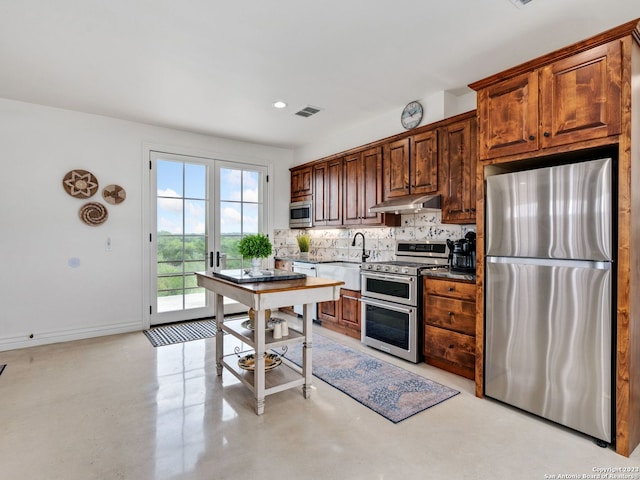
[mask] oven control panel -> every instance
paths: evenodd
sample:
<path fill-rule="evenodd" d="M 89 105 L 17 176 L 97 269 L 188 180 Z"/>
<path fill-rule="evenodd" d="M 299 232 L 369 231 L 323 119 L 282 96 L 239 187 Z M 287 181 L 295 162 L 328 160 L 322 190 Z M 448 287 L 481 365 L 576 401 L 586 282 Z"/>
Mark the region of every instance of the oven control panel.
<path fill-rule="evenodd" d="M 362 264 L 361 268 L 364 270 L 384 272 L 406 274 L 410 274 L 412 273 L 410 268 L 396 265 L 388 264 L 374 264 L 371 263 L 367 264 Z"/>

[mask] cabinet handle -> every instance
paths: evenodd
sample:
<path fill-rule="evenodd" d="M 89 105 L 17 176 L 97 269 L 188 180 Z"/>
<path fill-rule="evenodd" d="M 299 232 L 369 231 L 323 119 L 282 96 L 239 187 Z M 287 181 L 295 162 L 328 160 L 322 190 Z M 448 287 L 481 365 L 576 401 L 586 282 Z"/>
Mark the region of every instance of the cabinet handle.
<path fill-rule="evenodd" d="M 544 137 L 549 137 L 550 135 L 550 133 L 545 131 L 543 134 Z"/>
<path fill-rule="evenodd" d="M 455 345 L 451 344 L 447 347 L 450 349 L 454 348 L 454 346 Z"/>
<path fill-rule="evenodd" d="M 467 213 L 471 210 L 468 209 L 464 209 L 464 212 Z"/>
<path fill-rule="evenodd" d="M 530 135 L 529 138 L 530 141 L 535 140 L 535 136 L 534 135 Z"/>
<path fill-rule="evenodd" d="M 449 316 L 454 316 L 454 312 L 450 311 L 448 313 Z"/>
<path fill-rule="evenodd" d="M 472 213 L 473 211 L 475 213 L 476 212 L 476 208 L 472 208 L 470 209 Z"/>
<path fill-rule="evenodd" d="M 455 287 L 449 287 L 449 292 L 453 292 L 455 291 Z"/>

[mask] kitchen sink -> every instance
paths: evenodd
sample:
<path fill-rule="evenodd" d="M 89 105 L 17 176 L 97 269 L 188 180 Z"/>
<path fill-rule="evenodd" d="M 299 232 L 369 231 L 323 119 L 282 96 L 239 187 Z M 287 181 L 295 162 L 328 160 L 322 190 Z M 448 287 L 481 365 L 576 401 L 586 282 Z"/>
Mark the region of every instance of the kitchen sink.
<path fill-rule="evenodd" d="M 335 261 L 335 262 L 317 263 L 317 273 L 318 277 L 333 279 L 343 281 L 345 282 L 344 288 L 346 289 L 360 291 L 361 287 L 360 267 L 361 263 Z"/>

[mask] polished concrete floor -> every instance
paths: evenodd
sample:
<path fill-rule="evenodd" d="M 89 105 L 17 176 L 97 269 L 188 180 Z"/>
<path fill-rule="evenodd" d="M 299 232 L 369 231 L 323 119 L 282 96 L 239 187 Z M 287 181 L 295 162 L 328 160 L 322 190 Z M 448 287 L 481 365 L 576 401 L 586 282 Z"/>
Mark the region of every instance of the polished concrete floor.
<path fill-rule="evenodd" d="M 154 349 L 141 332 L 4 352 L 0 352 L 0 364 L 8 364 L 0 379 L 0 478 L 9 480 L 172 479 L 242 479 L 246 478 L 311 479 L 540 479 L 571 475 L 579 479 L 597 473 L 596 469 L 611 467 L 640 467 L 640 447 L 627 459 L 610 450 L 597 447 L 589 438 L 492 401 L 475 398 L 473 382 L 424 364 L 412 365 L 363 346 L 358 342 L 314 326 L 314 330 L 461 391 L 460 395 L 395 425 L 316 378 L 311 398 L 305 401 L 299 388 L 266 397 L 265 415 L 255 416 L 251 394 L 228 373 L 216 377 L 213 338 Z"/>

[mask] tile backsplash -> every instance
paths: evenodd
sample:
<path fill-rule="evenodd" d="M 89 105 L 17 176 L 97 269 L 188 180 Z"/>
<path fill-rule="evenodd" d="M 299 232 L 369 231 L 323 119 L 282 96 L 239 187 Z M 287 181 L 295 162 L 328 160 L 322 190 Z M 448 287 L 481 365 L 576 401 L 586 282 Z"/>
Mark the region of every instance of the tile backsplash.
<path fill-rule="evenodd" d="M 289 229 L 275 230 L 273 240 L 275 257 L 283 258 L 295 256 L 299 254 L 296 237 L 303 232 L 309 233 L 311 238 L 310 251 L 310 256 L 320 260 L 345 261 L 360 262 L 362 252 L 362 240 L 359 236 L 356 242 L 356 246 L 351 246 L 354 236 L 358 231 L 365 235 L 365 249 L 370 255 L 369 261 L 387 261 L 395 259 L 395 246 L 397 241 L 404 240 L 408 241 L 457 239 L 462 238 L 469 231 L 475 231 L 475 225 L 463 225 L 441 224 L 441 212 L 431 213 L 402 215 L 401 226 L 396 227 L 354 228 L 317 228 L 305 230 L 293 230 Z"/>

